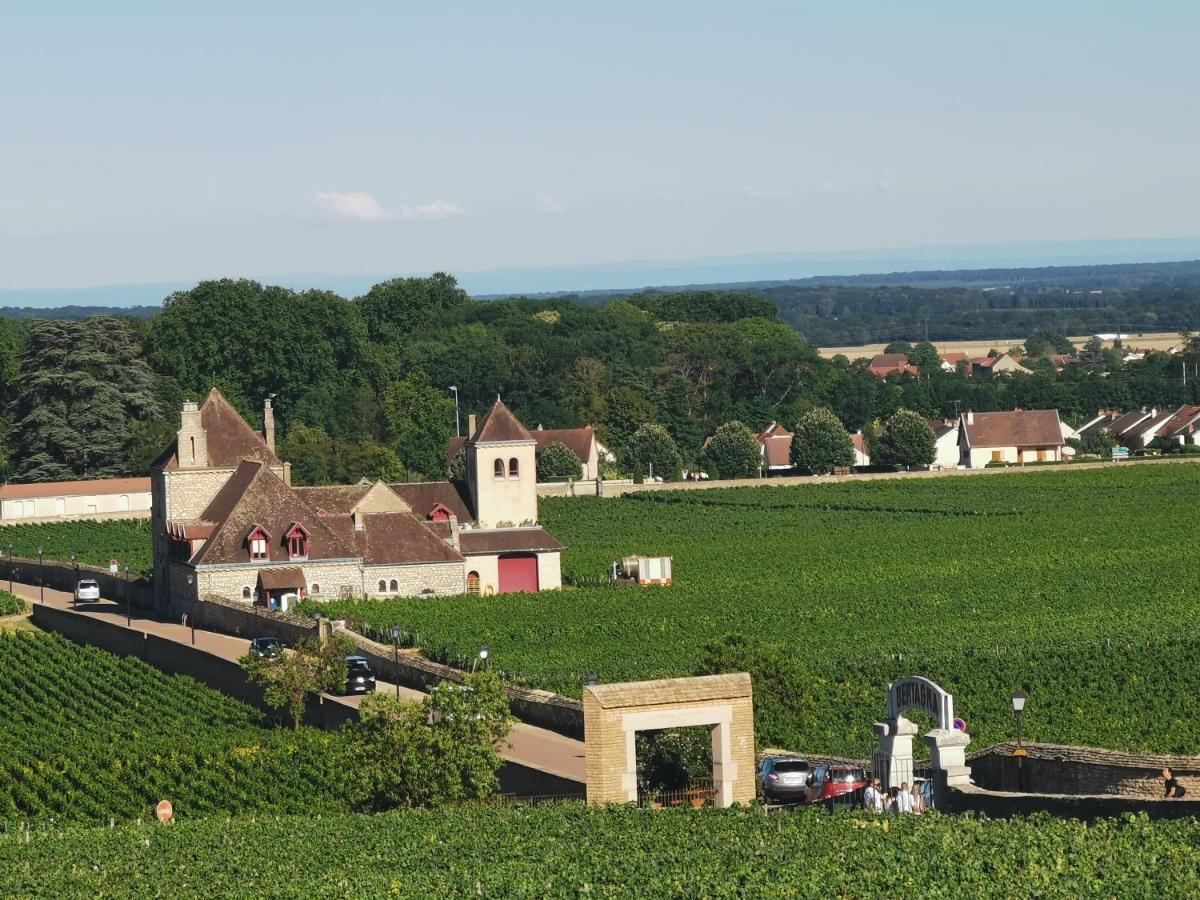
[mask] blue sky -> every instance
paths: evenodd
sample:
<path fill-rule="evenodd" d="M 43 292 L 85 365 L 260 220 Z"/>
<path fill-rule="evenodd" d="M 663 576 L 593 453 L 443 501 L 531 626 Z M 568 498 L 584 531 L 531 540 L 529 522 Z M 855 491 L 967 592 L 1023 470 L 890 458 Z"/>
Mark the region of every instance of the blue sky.
<path fill-rule="evenodd" d="M 812 254 L 979 243 L 1198 237 L 1200 120 L 1195 116 L 1200 5 L 1176 2 L 836 3 L 452 3 L 158 2 L 0 2 L 0 288 L 75 286 L 286 273 L 386 274 L 583 265 L 754 254 Z"/>

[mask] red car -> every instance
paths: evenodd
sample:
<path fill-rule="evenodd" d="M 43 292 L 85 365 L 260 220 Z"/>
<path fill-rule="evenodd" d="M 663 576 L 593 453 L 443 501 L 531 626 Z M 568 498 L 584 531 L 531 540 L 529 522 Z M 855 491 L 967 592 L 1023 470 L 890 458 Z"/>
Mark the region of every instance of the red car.
<path fill-rule="evenodd" d="M 817 766 L 807 781 L 806 800 L 811 803 L 851 803 L 860 802 L 862 793 L 869 782 L 868 775 L 862 767 L 849 764 L 836 764 Z"/>

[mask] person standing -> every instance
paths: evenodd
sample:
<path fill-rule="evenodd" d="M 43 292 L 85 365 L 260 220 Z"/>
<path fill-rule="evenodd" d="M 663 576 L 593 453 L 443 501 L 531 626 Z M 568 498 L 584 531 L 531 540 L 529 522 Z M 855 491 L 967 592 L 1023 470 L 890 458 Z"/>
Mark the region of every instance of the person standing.
<path fill-rule="evenodd" d="M 875 779 L 873 783 L 869 783 L 865 789 L 863 795 L 863 806 L 866 811 L 873 813 L 878 813 L 882 811 L 883 801 L 881 789 L 881 783 L 879 779 Z"/>
<path fill-rule="evenodd" d="M 1182 798 L 1186 795 L 1186 790 L 1176 777 L 1170 767 L 1166 767 L 1161 771 L 1165 782 L 1165 798 Z"/>
<path fill-rule="evenodd" d="M 911 812 L 918 815 L 923 813 L 926 808 L 923 793 L 921 789 L 921 785 L 914 781 L 911 789 L 912 805 Z"/>
<path fill-rule="evenodd" d="M 913 800 L 908 783 L 902 783 L 896 799 L 897 807 L 897 812 L 902 814 L 913 812 Z"/>

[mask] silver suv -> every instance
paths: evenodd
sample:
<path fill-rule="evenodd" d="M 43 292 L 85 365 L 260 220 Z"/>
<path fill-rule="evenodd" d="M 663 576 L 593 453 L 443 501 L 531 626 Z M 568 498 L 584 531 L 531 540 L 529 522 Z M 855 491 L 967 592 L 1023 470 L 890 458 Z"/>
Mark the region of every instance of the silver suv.
<path fill-rule="evenodd" d="M 101 599 L 100 590 L 98 583 L 95 579 L 85 578 L 78 581 L 75 591 L 75 599 L 78 601 L 98 601 Z"/>

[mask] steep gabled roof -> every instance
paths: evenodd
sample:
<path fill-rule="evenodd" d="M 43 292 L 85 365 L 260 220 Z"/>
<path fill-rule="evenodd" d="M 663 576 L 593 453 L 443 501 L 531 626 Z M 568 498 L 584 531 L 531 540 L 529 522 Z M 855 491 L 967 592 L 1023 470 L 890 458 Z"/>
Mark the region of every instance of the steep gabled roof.
<path fill-rule="evenodd" d="M 790 451 L 793 438 L 793 433 L 774 421 L 755 437 L 763 445 L 763 453 L 766 466 L 772 469 L 791 468 Z"/>
<path fill-rule="evenodd" d="M 246 534 L 257 523 L 274 536 L 270 544 L 271 561 L 287 560 L 283 537 L 294 522 L 301 521 L 309 531 L 308 560 L 354 558 L 358 555 L 351 539 L 352 525 L 347 518 L 336 524 L 322 517 L 263 463 L 243 460 L 200 517 L 201 521 L 216 522 L 212 535 L 192 559 L 193 565 L 232 563 L 245 563 L 249 561 L 244 543 Z"/>
<path fill-rule="evenodd" d="M 201 422 L 207 436 L 208 468 L 234 468 L 243 460 L 250 460 L 278 466 L 281 462 L 259 433 L 250 427 L 219 390 L 213 387 L 200 406 Z M 178 469 L 177 442 L 173 440 L 154 463 L 152 468 Z"/>
<path fill-rule="evenodd" d="M 1119 417 L 1111 423 L 1109 430 L 1118 438 L 1133 428 L 1140 423 L 1151 417 L 1151 412 L 1144 410 L 1135 410 Z"/>
<path fill-rule="evenodd" d="M 531 442 L 535 441 L 530 433 L 498 397 L 493 406 L 485 416 L 470 440 L 476 443 Z"/>
<path fill-rule="evenodd" d="M 307 504 L 324 516 L 339 515 L 349 515 L 354 507 L 368 491 L 371 487 L 370 482 L 351 485 L 317 486 L 299 487 L 292 488 Z"/>
<path fill-rule="evenodd" d="M 1057 410 L 1019 410 L 1008 412 L 981 412 L 963 416 L 962 425 L 967 441 L 972 448 L 988 448 L 1018 446 L 1061 446 L 1064 442 L 1061 426 Z"/>
<path fill-rule="evenodd" d="M 1200 405 L 1185 405 L 1177 410 L 1159 432 L 1159 435 L 1169 437 L 1189 434 L 1196 430 L 1196 424 L 1200 416 Z"/>

